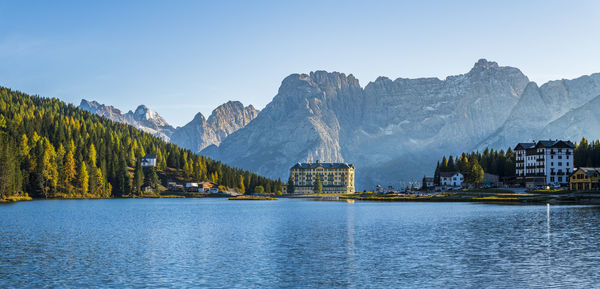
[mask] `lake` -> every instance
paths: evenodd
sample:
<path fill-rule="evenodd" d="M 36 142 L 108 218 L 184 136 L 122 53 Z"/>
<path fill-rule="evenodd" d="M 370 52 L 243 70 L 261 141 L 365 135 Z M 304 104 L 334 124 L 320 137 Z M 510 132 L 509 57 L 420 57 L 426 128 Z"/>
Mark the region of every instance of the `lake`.
<path fill-rule="evenodd" d="M 174 287 L 252 288 L 261 287 L 320 287 L 324 288 L 439 287 L 514 287 L 592 287 L 600 285 L 600 206 L 535 206 L 516 206 L 463 203 L 393 203 L 359 202 L 354 203 L 284 199 L 277 201 L 231 201 L 224 199 L 111 199 L 107 200 L 81 200 L 37 201 L 0 205 L 0 288 L 25 287 L 143 287 L 147 288 Z"/>

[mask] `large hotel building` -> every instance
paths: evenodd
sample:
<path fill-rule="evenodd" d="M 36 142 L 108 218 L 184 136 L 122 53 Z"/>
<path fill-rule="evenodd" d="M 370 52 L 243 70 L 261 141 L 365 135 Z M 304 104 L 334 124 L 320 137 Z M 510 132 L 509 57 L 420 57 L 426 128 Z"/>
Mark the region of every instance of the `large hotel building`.
<path fill-rule="evenodd" d="M 294 194 L 310 194 L 314 193 L 314 186 L 318 177 L 320 178 L 323 188 L 322 192 L 328 194 L 350 194 L 355 192 L 354 181 L 355 173 L 355 169 L 352 164 L 344 163 L 321 163 L 317 161 L 314 163 L 298 163 L 290 169 L 290 176 L 294 186 Z"/>
<path fill-rule="evenodd" d="M 556 184 L 565 185 L 569 183 L 569 176 L 573 171 L 574 162 L 573 153 L 575 146 L 571 141 L 553 140 L 544 140 L 542 141 L 527 143 L 519 143 L 514 149 L 516 157 L 515 169 L 516 177 L 528 187 L 533 187 L 541 185 L 547 185 Z"/>

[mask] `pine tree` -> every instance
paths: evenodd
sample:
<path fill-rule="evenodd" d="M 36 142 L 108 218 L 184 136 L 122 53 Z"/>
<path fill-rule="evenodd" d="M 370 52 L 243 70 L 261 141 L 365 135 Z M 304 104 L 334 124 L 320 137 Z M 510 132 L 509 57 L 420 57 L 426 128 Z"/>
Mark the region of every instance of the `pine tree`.
<path fill-rule="evenodd" d="M 316 178 L 316 180 L 314 184 L 313 191 L 316 194 L 321 194 L 323 188 L 321 180 L 319 175 L 317 175 Z"/>
<path fill-rule="evenodd" d="M 85 162 L 81 162 L 80 168 L 79 171 L 79 177 L 78 177 L 81 193 L 82 195 L 86 195 L 88 193 L 89 189 L 89 176 L 86 164 Z"/>
<path fill-rule="evenodd" d="M 41 162 L 40 163 L 41 167 L 42 183 L 42 191 L 47 199 L 55 190 L 57 185 L 58 179 L 58 172 L 56 164 L 56 154 L 53 146 L 46 137 L 43 140 L 43 145 L 44 149 Z"/>
<path fill-rule="evenodd" d="M 483 181 L 484 177 L 484 171 L 477 160 L 478 159 L 474 159 L 471 164 L 471 167 L 469 177 L 469 182 L 476 186 L 480 186 Z"/>
<path fill-rule="evenodd" d="M 133 189 L 136 193 L 141 194 L 141 186 L 143 185 L 144 179 L 144 174 L 141 165 L 141 159 L 138 158 L 136 161 L 134 173 L 133 184 Z"/>
<path fill-rule="evenodd" d="M 244 178 L 241 174 L 239 177 L 238 186 L 238 190 L 240 194 L 245 194 L 245 189 Z"/>
<path fill-rule="evenodd" d="M 287 194 L 294 194 L 295 192 L 295 188 L 292 176 L 290 175 L 289 179 L 288 177 L 287 188 Z"/>
<path fill-rule="evenodd" d="M 73 151 L 70 151 L 66 153 L 66 154 L 63 166 L 63 172 L 62 174 L 64 187 L 67 192 L 72 192 L 73 189 L 72 182 L 75 178 L 77 174 L 74 157 L 73 156 Z"/>
<path fill-rule="evenodd" d="M 434 174 L 434 182 L 436 185 L 440 185 L 440 163 L 438 160 Z"/>
<path fill-rule="evenodd" d="M 94 175 L 95 179 L 94 183 L 95 187 L 94 192 L 96 196 L 101 197 L 107 198 L 110 196 L 110 192 L 107 188 L 104 179 L 102 172 L 100 168 L 96 168 L 95 171 L 96 171 Z"/>
<path fill-rule="evenodd" d="M 90 144 L 88 155 L 89 153 L 89 163 L 92 168 L 95 168 L 97 165 L 97 153 L 94 144 Z"/>

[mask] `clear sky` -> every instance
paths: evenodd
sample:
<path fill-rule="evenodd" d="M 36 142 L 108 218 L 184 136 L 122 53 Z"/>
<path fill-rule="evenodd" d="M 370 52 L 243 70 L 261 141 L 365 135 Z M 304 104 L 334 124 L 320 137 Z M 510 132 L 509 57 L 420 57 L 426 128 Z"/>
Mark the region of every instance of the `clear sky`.
<path fill-rule="evenodd" d="M 363 86 L 377 77 L 443 77 L 467 72 L 480 57 L 495 61 L 502 65 L 516 66 L 538 84 L 552 79 L 571 78 L 600 71 L 600 1 L 270 1 L 0 1 L 0 85 L 33 94 L 58 98 L 78 105 L 81 98 L 96 100 L 127 111 L 142 103 L 157 111 L 173 125 L 184 125 L 198 112 L 208 115 L 218 104 L 234 99 L 262 108 L 273 98 L 283 78 L 290 74 L 318 70 L 338 71 L 355 75 Z"/>

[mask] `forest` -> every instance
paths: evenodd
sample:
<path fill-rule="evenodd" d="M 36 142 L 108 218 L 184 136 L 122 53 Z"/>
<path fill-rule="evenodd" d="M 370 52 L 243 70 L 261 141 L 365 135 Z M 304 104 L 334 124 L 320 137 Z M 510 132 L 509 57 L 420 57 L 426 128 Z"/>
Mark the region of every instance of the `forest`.
<path fill-rule="evenodd" d="M 515 156 L 512 149 L 508 148 L 505 153 L 505 150 L 496 151 L 492 149 L 485 149 L 482 153 L 478 152 L 463 153 L 459 156 L 455 157 L 451 155 L 447 159 L 445 155 L 442 160 L 438 161 L 434 176 L 436 183 L 439 183 L 439 172 L 450 171 L 459 171 L 464 175 L 467 182 L 476 183 L 480 180 L 477 171 L 481 168 L 481 174 L 485 173 L 489 173 L 497 175 L 501 178 L 509 178 L 515 176 Z M 584 136 L 580 141 L 575 143 L 574 156 L 574 167 L 600 167 L 600 140 L 589 142 Z"/>
<path fill-rule="evenodd" d="M 234 188 L 239 192 L 253 193 L 255 187 L 262 187 L 266 193 L 282 192 L 283 184 L 280 180 L 272 180 L 248 171 L 230 167 L 221 163 L 178 147 L 128 125 L 114 122 L 79 109 L 54 98 L 47 98 L 32 96 L 0 86 L 0 197 L 28 195 L 35 198 L 109 198 L 141 195 L 143 186 L 159 187 L 175 175 L 187 181 L 209 181 L 228 188 Z M 157 154 L 157 168 L 141 168 L 140 159 L 147 154 Z"/>

